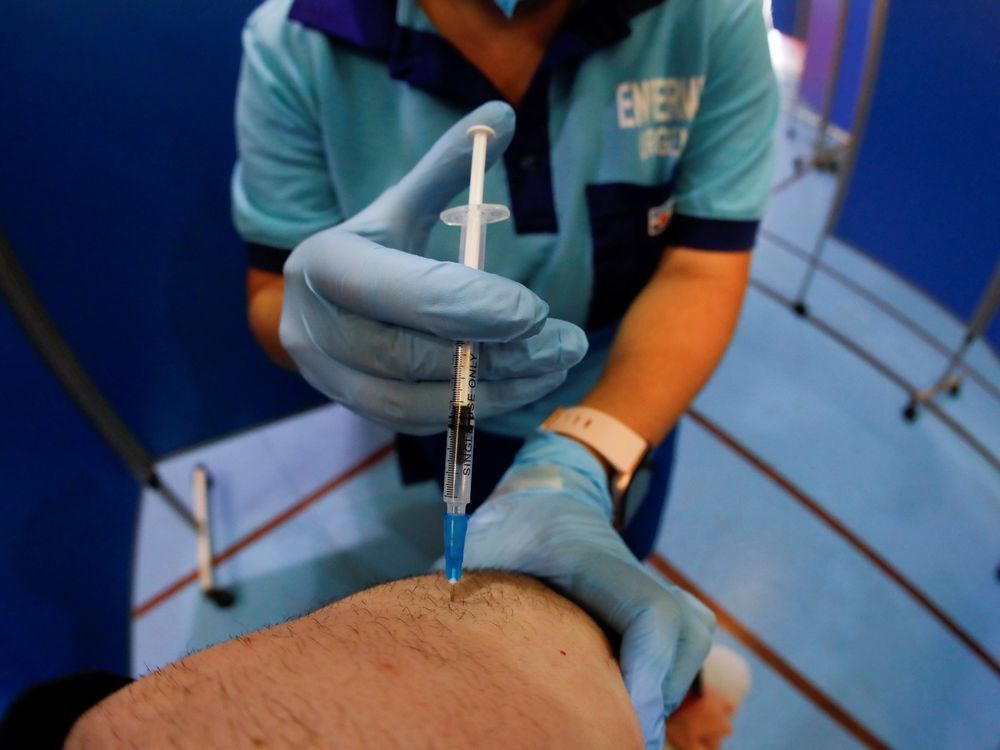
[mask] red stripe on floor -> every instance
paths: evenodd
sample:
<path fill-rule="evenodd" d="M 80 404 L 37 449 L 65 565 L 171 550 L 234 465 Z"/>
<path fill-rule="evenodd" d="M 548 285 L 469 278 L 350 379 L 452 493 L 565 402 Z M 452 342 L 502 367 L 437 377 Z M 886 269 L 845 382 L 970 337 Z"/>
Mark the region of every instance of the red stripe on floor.
<path fill-rule="evenodd" d="M 794 688 L 866 747 L 878 750 L 890 748 L 887 744 L 787 662 L 730 613 L 660 555 L 653 553 L 646 560 L 663 576 L 694 595 L 714 612 L 721 627 L 728 632 L 784 679 Z"/>
<path fill-rule="evenodd" d="M 816 501 L 715 423 L 700 412 L 692 408 L 687 413 L 694 421 L 780 487 L 791 497 L 858 552 L 902 589 L 981 660 L 987 667 L 1000 677 L 1000 666 L 990 653 L 928 597 L 888 562 Z"/>

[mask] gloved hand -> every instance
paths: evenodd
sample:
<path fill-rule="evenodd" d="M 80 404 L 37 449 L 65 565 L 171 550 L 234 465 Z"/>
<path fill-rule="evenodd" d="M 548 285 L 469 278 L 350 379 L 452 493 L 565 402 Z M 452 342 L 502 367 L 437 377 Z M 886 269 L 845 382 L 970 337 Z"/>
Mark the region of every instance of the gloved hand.
<path fill-rule="evenodd" d="M 466 568 L 505 569 L 534 575 L 576 603 L 621 636 L 620 665 L 625 684 L 637 711 L 647 747 L 661 749 L 664 743 L 664 718 L 681 702 L 709 650 L 715 619 L 711 611 L 689 594 L 652 576 L 635 558 L 610 524 L 612 506 L 605 473 L 598 461 L 580 443 L 558 434 L 539 429 L 530 437 L 492 495 L 470 518 L 465 548 Z"/>
<path fill-rule="evenodd" d="M 284 297 L 280 329 L 281 342 L 307 381 L 327 396 L 396 431 L 421 434 L 444 430 L 449 410 L 455 340 L 490 342 L 482 347 L 476 397 L 478 418 L 499 414 L 537 400 L 563 382 L 568 369 L 583 358 L 587 345 L 584 333 L 571 323 L 547 318 L 549 306 L 521 283 L 457 264 L 421 258 L 430 231 L 443 208 L 469 181 L 472 142 L 465 132 L 473 124 L 488 124 L 498 135 L 489 144 L 487 163 L 491 164 L 508 146 L 514 131 L 514 112 L 506 104 L 490 101 L 452 126 L 401 181 L 352 218 L 306 239 L 291 254 L 284 267 Z M 454 241 L 456 261 L 460 234 L 456 229 Z"/>

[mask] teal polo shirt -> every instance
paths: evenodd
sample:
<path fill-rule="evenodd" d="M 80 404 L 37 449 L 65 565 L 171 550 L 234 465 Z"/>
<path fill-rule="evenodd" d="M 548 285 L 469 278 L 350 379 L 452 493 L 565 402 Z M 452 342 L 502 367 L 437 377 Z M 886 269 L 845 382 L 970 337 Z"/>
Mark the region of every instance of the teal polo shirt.
<path fill-rule="evenodd" d="M 488 228 L 486 270 L 520 281 L 549 302 L 552 316 L 584 326 L 592 340 L 591 352 L 554 394 L 514 413 L 482 422 L 482 428 L 505 434 L 526 434 L 557 405 L 578 402 L 599 376 L 615 324 L 651 277 L 665 246 L 681 246 L 714 251 L 751 248 L 770 191 L 773 129 L 778 105 L 761 0 L 579 0 L 553 39 L 517 111 L 517 129 L 510 148 L 486 176 L 485 200 L 510 206 L 513 219 Z M 247 20 L 236 114 L 239 157 L 232 180 L 233 215 L 253 266 L 279 272 L 286 254 L 308 236 L 350 217 L 401 178 L 449 126 L 480 103 L 502 97 L 486 77 L 438 34 L 415 0 L 268 0 Z M 458 231 L 440 224 L 431 234 L 426 255 L 439 259 L 458 259 Z"/>

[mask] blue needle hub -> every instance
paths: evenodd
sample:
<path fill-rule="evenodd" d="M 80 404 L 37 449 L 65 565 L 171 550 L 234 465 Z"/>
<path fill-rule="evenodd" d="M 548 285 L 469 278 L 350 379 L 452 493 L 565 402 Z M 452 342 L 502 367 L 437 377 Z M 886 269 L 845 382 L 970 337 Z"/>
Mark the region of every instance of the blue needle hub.
<path fill-rule="evenodd" d="M 469 516 L 463 514 L 444 513 L 444 543 L 445 573 L 449 583 L 454 584 L 461 579 L 465 543 Z"/>

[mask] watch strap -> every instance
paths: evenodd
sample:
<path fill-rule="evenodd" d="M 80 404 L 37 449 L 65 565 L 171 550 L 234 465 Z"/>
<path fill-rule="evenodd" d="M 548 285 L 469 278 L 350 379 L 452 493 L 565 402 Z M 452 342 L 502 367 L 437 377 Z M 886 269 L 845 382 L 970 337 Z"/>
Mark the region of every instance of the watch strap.
<path fill-rule="evenodd" d="M 540 425 L 544 429 L 571 437 L 603 457 L 612 468 L 609 485 L 615 508 L 616 527 L 623 510 L 621 501 L 636 471 L 649 450 L 649 443 L 641 436 L 619 420 L 597 409 L 583 406 L 558 408 Z"/>

